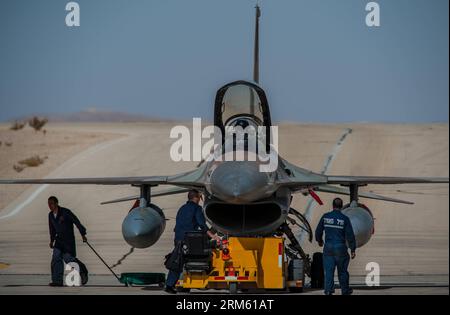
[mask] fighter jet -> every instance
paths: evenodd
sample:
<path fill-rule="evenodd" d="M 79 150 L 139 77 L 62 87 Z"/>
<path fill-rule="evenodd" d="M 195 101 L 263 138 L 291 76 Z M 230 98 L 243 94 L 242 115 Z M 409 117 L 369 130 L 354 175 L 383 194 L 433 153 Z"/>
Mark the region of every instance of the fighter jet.
<path fill-rule="evenodd" d="M 136 248 L 147 248 L 157 242 L 164 230 L 166 222 L 164 211 L 152 202 L 152 197 L 183 193 L 191 189 L 202 191 L 205 197 L 203 208 L 207 220 L 211 226 L 221 234 L 231 236 L 258 236 L 285 235 L 291 240 L 291 248 L 295 255 L 308 259 L 291 229 L 292 224 L 297 224 L 308 233 L 311 242 L 312 232 L 309 222 L 303 214 L 291 207 L 293 193 L 299 193 L 313 197 L 318 203 L 322 203 L 316 192 L 349 195 L 349 202 L 343 211 L 350 218 L 359 248 L 368 242 L 373 234 L 374 220 L 372 212 L 359 201 L 359 197 L 399 203 L 412 204 L 411 202 L 382 196 L 368 192 L 360 192 L 358 188 L 366 185 L 427 183 L 432 184 L 449 183 L 449 178 L 423 177 L 330 176 L 313 172 L 290 163 L 276 153 L 277 167 L 273 170 L 263 173 L 260 168 L 263 163 L 260 159 L 228 160 L 224 157 L 227 145 L 218 145 L 211 155 L 218 158 L 205 159 L 196 169 L 184 173 L 167 176 L 115 177 L 99 178 L 7 179 L 0 180 L 0 184 L 53 184 L 106 185 L 130 185 L 140 189 L 139 195 L 104 202 L 104 204 L 136 200 L 134 208 L 127 214 L 122 225 L 122 234 L 127 243 Z M 224 144 L 225 135 L 230 127 L 262 127 L 267 129 L 266 142 L 261 144 L 256 134 L 247 134 L 242 140 L 234 142 L 230 149 L 233 154 L 243 153 L 248 155 L 253 152 L 249 144 L 253 138 L 259 149 L 264 148 L 267 152 L 273 149 L 270 140 L 271 115 L 266 95 L 259 83 L 259 20 L 262 13 L 257 5 L 255 20 L 254 63 L 253 82 L 237 81 L 229 83 L 218 89 L 215 99 L 214 110 L 214 125 L 223 133 L 219 144 Z M 160 185 L 177 186 L 171 189 L 152 193 L 152 189 Z"/>

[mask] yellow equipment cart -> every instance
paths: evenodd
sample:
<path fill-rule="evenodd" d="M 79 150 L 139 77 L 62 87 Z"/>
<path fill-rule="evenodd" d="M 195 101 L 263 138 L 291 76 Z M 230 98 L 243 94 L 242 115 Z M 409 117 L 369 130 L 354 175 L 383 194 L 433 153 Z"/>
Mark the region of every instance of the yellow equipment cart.
<path fill-rule="evenodd" d="M 260 237 L 256 238 L 244 237 L 230 237 L 229 239 L 222 242 L 220 248 L 213 248 L 210 252 L 210 267 L 206 270 L 192 270 L 187 269 L 178 283 L 178 287 L 183 290 L 188 291 L 191 289 L 229 289 L 230 293 L 236 293 L 238 288 L 242 290 L 253 289 L 279 289 L 281 290 L 294 287 L 300 289 L 303 287 L 304 281 L 303 274 L 294 278 L 288 279 L 288 274 L 292 274 L 292 266 L 288 268 L 287 258 L 285 254 L 284 237 Z"/>

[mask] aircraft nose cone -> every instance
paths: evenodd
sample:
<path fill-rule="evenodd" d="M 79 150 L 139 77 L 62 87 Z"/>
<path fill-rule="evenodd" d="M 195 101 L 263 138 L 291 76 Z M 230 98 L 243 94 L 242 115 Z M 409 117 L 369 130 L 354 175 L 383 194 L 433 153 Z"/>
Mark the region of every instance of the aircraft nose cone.
<path fill-rule="evenodd" d="M 225 162 L 219 165 L 214 171 L 211 176 L 211 189 L 213 194 L 225 201 L 233 203 L 246 203 L 254 201 L 263 197 L 268 188 L 268 173 L 260 172 L 258 163 L 247 161 L 234 161 L 232 162 Z"/>

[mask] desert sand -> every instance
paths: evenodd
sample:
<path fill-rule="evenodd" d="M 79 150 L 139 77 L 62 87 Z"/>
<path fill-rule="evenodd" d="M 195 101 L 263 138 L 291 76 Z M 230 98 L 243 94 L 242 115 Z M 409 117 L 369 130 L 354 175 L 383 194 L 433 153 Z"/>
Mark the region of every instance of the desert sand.
<path fill-rule="evenodd" d="M 0 127 L 0 137 L 10 138 L 15 144 L 10 148 L 0 147 L 0 178 L 49 177 L 140 176 L 145 175 L 169 175 L 195 168 L 197 162 L 174 162 L 170 160 L 169 149 L 173 141 L 168 135 L 174 123 L 96 123 L 48 125 L 46 136 L 15 132 L 8 131 L 6 125 Z M 0 293 L 23 292 L 35 294 L 40 287 L 26 286 L 28 282 L 47 281 L 51 254 L 48 244 L 47 208 L 46 201 L 49 195 L 57 195 L 61 204 L 73 210 L 88 229 L 88 239 L 111 266 L 131 249 L 121 237 L 121 223 L 132 203 L 126 203 L 101 206 L 99 202 L 137 194 L 137 188 L 122 186 L 13 186 L 0 185 L 0 265 Z M 292 163 L 321 173 L 329 154 L 333 155 L 326 174 L 340 175 L 417 176 L 448 176 L 449 145 L 448 124 L 406 125 L 380 124 L 354 124 L 330 125 L 308 124 L 282 124 L 280 128 L 280 154 Z M 367 262 L 378 262 L 381 269 L 382 281 L 434 283 L 444 286 L 444 293 L 448 294 L 449 203 L 448 185 L 422 185 L 371 186 L 363 188 L 380 194 L 416 202 L 412 206 L 360 199 L 374 212 L 376 232 L 369 244 L 358 250 L 357 257 L 351 264 L 352 281 L 363 282 Z M 158 243 L 151 248 L 135 251 L 114 269 L 117 273 L 137 271 L 165 272 L 162 258 L 172 249 L 174 218 L 180 205 L 185 202 L 184 194 L 157 198 L 152 201 L 164 209 L 168 220 L 166 229 Z M 303 212 L 307 209 L 311 216 L 311 226 L 315 227 L 320 216 L 329 209 L 333 195 L 320 193 L 325 205 L 310 204 L 310 198 L 299 195 L 294 196 L 293 207 Z M 108 275 L 108 271 L 81 240 L 77 232 L 79 258 L 88 265 L 90 273 Z M 44 164 L 35 169 L 28 168 L 19 174 L 10 166 L 24 156 L 32 154 L 49 155 Z M 317 244 L 304 242 L 305 250 L 309 253 L 320 250 Z M 340 149 L 336 150 L 338 139 L 351 129 Z M 94 293 L 92 288 L 79 288 L 77 292 Z M 23 285 L 23 291 L 17 286 L 12 289 L 11 285 Z M 24 278 L 26 274 L 42 276 Z M 8 149 L 16 152 L 4 152 Z"/>
<path fill-rule="evenodd" d="M 0 173 L 3 178 L 41 178 L 47 175 L 72 157 L 80 152 L 84 151 L 93 145 L 117 138 L 123 135 L 111 133 L 93 132 L 84 132 L 82 128 L 67 130 L 62 126 L 51 126 L 45 129 L 47 133 L 37 132 L 28 126 L 21 130 L 10 130 L 10 124 L 0 124 Z M 0 192 L 0 209 L 2 209 L 17 197 L 27 186 L 3 186 Z M 45 159 L 44 163 L 37 167 L 28 167 L 19 172 L 13 169 L 14 165 L 19 165 L 19 161 L 32 157 L 33 156 L 38 156 Z"/>

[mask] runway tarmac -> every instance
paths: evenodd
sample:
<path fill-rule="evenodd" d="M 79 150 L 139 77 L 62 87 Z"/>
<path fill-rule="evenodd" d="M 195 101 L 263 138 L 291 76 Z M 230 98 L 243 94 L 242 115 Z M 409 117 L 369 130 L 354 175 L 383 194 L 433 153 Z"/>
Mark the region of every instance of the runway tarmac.
<path fill-rule="evenodd" d="M 0 275 L 0 295 L 7 294 L 27 294 L 40 295 L 44 294 L 73 295 L 88 295 L 92 294 L 99 295 L 156 295 L 167 294 L 157 285 L 126 287 L 120 283 L 111 275 L 90 275 L 89 281 L 88 285 L 81 287 L 67 287 L 51 288 L 46 285 L 50 275 Z M 441 277 L 420 276 L 416 277 L 406 276 L 389 276 L 382 279 L 382 285 L 378 287 L 366 287 L 363 277 L 355 277 L 352 281 L 351 285 L 354 290 L 353 295 L 388 295 L 392 294 L 409 295 L 449 295 L 448 278 L 443 283 Z M 311 289 L 306 288 L 303 293 L 290 293 L 283 291 L 251 291 L 244 293 L 251 295 L 323 295 L 323 290 Z M 188 294 L 197 295 L 205 294 L 216 295 L 229 295 L 228 291 L 224 290 L 193 290 Z M 339 286 L 337 284 L 336 295 L 340 294 Z M 187 295 L 187 293 L 177 293 L 180 295 Z"/>
<path fill-rule="evenodd" d="M 81 240 L 77 231 L 78 257 L 87 264 L 92 275 L 88 286 L 79 288 L 48 288 L 51 251 L 49 247 L 46 201 L 49 195 L 58 195 L 61 205 L 72 209 L 87 228 L 90 242 L 111 266 L 131 249 L 121 237 L 121 223 L 132 204 L 128 203 L 99 206 L 101 201 L 137 194 L 137 189 L 125 186 L 49 186 L 31 186 L 0 211 L 0 294 L 163 294 L 159 289 L 118 287 L 115 279 L 109 275 L 107 269 Z M 422 185 L 371 186 L 363 188 L 383 195 L 414 201 L 415 205 L 411 206 L 372 201 L 364 202 L 374 211 L 376 232 L 369 244 L 357 251 L 357 258 L 351 262 L 350 271 L 356 294 L 449 294 L 448 185 Z M 332 162 L 328 165 L 327 174 L 339 175 L 448 176 L 449 145 L 447 124 L 409 125 L 353 124 L 345 125 L 285 124 L 280 127 L 280 154 L 294 164 L 319 172 L 323 169 L 326 161 L 332 154 Z M 56 124 L 48 127 L 49 132 L 60 130 L 120 135 L 106 140 L 80 152 L 51 172 L 47 176 L 70 177 L 169 175 L 195 168 L 196 162 L 174 162 L 170 160 L 169 149 L 173 140 L 168 137 L 172 123 L 117 124 Z M 148 249 L 136 250 L 113 269 L 117 272 L 165 272 L 162 259 L 172 248 L 174 219 L 179 206 L 185 202 L 185 195 L 156 198 L 152 201 L 164 209 L 169 220 L 164 233 L 156 245 Z M 374 289 L 363 286 L 367 262 L 378 262 L 381 272 L 381 287 Z M 315 227 L 320 216 L 328 210 L 333 196 L 321 193 L 325 206 L 310 205 L 311 225 Z M 309 198 L 296 194 L 293 206 L 302 212 L 308 208 Z M 305 244 L 304 248 L 309 254 L 319 250 L 317 244 Z M 351 131 L 336 151 L 336 144 L 349 127 Z M 322 294 L 318 291 L 308 291 L 304 294 Z"/>

